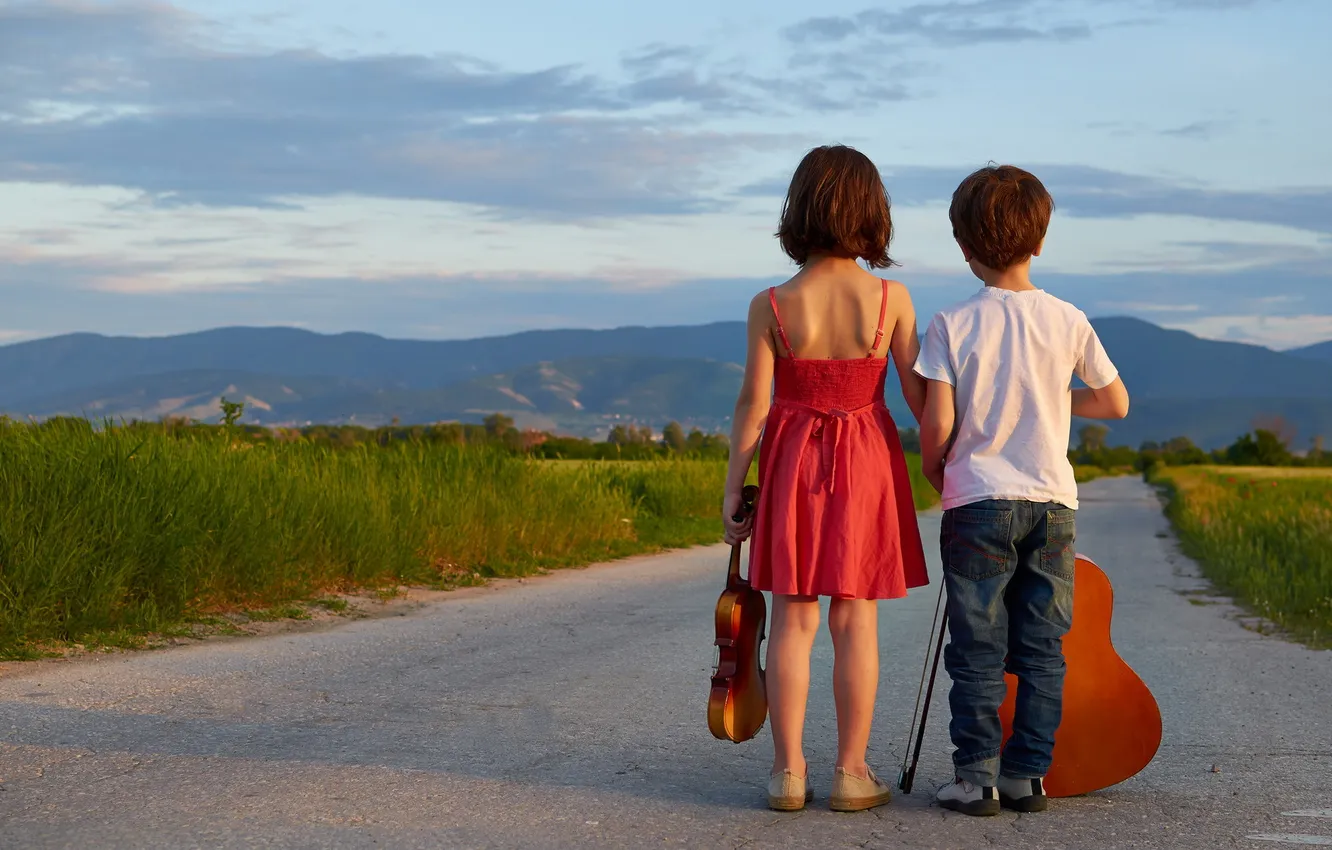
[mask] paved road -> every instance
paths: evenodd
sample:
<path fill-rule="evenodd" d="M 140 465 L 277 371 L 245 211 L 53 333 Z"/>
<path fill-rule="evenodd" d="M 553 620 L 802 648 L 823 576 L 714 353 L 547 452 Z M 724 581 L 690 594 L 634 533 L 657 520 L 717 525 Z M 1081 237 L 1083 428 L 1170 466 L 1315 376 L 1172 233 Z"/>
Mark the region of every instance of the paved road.
<path fill-rule="evenodd" d="M 329 630 L 223 642 L 74 662 L 7 666 L 0 681 L 0 846 L 7 848 L 789 847 L 1091 847 L 1252 848 L 1296 846 L 1247 836 L 1332 836 L 1332 652 L 1315 653 L 1244 628 L 1228 606 L 1188 595 L 1204 587 L 1168 537 L 1154 495 L 1136 480 L 1118 479 L 1085 485 L 1079 548 L 1105 566 L 1117 588 L 1115 645 L 1155 691 L 1165 719 L 1165 741 L 1154 764 L 1123 786 L 1083 798 L 1057 801 L 1046 814 L 973 820 L 929 806 L 930 789 L 950 774 L 940 699 L 915 793 L 875 812 L 838 816 L 825 808 L 836 738 L 830 687 L 831 649 L 825 634 L 817 644 L 808 740 L 818 799 L 806 813 L 781 816 L 762 807 L 770 744 L 766 736 L 738 747 L 711 739 L 704 721 L 713 609 L 724 566 L 724 549 L 717 547 L 568 572 L 518 585 L 463 594 L 403 617 L 357 621 Z M 935 585 L 882 607 L 883 673 L 871 758 L 883 775 L 896 777 L 935 596 Z M 926 540 L 937 539 L 937 512 L 920 519 Z"/>

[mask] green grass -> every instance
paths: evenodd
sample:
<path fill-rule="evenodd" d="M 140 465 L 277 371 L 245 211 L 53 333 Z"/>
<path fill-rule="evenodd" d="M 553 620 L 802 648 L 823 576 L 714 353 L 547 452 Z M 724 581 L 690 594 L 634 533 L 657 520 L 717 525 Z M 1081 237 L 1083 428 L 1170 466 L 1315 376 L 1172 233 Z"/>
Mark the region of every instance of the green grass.
<path fill-rule="evenodd" d="M 1187 553 L 1199 562 L 1206 576 L 1221 590 L 1243 605 L 1311 646 L 1332 647 L 1332 470 L 1212 467 L 1175 467 L 1155 471 L 1151 480 L 1164 486 L 1168 495 L 1167 512 Z"/>
<path fill-rule="evenodd" d="M 0 421 L 0 610 L 0 658 L 33 657 L 60 645 L 136 646 L 138 634 L 164 634 L 222 613 L 247 612 L 250 619 L 309 618 L 308 609 L 291 603 L 305 599 L 336 612 L 346 605 L 327 594 L 367 587 L 390 599 L 402 584 L 452 587 L 670 548 L 717 542 L 725 463 L 714 459 L 554 464 L 488 449 L 409 443 L 336 449 L 297 441 L 234 445 L 219 433 L 176 438 L 135 426 L 94 430 L 84 422 L 65 420 L 38 426 Z M 938 500 L 920 474 L 918 457 L 912 464 L 915 494 L 921 507 Z"/>
<path fill-rule="evenodd" d="M 919 454 L 907 454 L 906 458 L 914 502 L 917 510 L 922 510 L 937 505 L 940 501 L 940 495 L 927 480 L 922 471 L 922 462 Z"/>

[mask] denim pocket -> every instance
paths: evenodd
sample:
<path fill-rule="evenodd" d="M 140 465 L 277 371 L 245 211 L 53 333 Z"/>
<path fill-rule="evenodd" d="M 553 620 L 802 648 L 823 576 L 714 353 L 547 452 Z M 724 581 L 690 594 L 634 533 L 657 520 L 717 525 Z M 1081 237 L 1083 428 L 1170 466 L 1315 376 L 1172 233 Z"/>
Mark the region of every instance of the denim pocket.
<path fill-rule="evenodd" d="M 1000 575 L 1011 569 L 1013 556 L 1012 531 L 1013 509 L 958 508 L 948 512 L 945 567 L 954 574 L 967 579 L 977 581 Z"/>
<path fill-rule="evenodd" d="M 1045 539 L 1042 546 L 1040 564 L 1042 570 L 1054 576 L 1069 580 L 1073 580 L 1076 568 L 1075 531 L 1075 520 L 1076 512 L 1072 509 L 1060 507 L 1048 510 L 1045 515 Z"/>

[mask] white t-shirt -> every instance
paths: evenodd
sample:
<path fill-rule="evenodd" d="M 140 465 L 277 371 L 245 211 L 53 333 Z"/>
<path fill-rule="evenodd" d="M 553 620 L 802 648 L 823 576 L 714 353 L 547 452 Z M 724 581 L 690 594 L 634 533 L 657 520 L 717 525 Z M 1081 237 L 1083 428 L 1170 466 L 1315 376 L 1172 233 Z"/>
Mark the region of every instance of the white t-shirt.
<path fill-rule="evenodd" d="M 1077 489 L 1072 467 L 1067 457 L 1071 419 L 1071 378 L 1075 374 L 1094 390 L 1110 385 L 1118 374 L 1084 312 L 1042 290 L 1012 291 L 986 287 L 968 300 L 939 312 L 930 323 L 914 371 L 925 378 L 954 385 L 956 397 L 956 437 L 946 459 L 942 505 L 946 510 L 989 498 L 1058 503 L 1077 509 Z"/>

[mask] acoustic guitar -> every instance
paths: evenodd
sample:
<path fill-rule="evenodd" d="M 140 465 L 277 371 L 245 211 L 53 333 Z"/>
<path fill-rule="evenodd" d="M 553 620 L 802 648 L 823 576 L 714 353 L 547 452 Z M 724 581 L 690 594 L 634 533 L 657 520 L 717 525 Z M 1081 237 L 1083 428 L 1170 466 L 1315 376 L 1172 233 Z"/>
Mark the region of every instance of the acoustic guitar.
<path fill-rule="evenodd" d="M 1148 687 L 1115 651 L 1110 639 L 1114 591 L 1105 573 L 1090 559 L 1080 555 L 1076 559 L 1072 627 L 1062 641 L 1067 668 L 1064 683 L 1062 721 L 1056 733 L 1052 762 L 1044 782 L 1047 797 L 1064 797 L 1082 795 L 1123 782 L 1145 768 L 1156 754 L 1162 739 L 1162 723 L 1159 707 Z M 1017 690 L 1017 677 L 1006 673 L 1007 696 L 999 711 L 1006 741 L 1011 734 Z"/>
<path fill-rule="evenodd" d="M 1073 623 L 1062 642 L 1066 666 L 1061 724 L 1056 732 L 1052 763 L 1043 785 L 1049 797 L 1077 796 L 1110 787 L 1134 776 L 1149 764 L 1161 744 L 1162 724 L 1159 708 L 1148 687 L 1117 653 L 1110 641 L 1114 591 L 1105 573 L 1088 558 L 1079 554 L 1075 560 Z M 939 624 L 932 666 L 927 648 L 928 689 L 924 669 L 922 673 L 923 709 L 918 691 L 919 728 L 913 712 L 912 728 L 916 733 L 914 752 L 905 755 L 898 787 L 910 794 L 921 751 L 924 731 L 948 620 L 946 611 Z M 1017 676 L 1006 673 L 1007 695 L 999 711 L 1005 743 L 1011 737 L 1017 690 Z M 941 586 L 936 618 L 944 592 Z"/>
<path fill-rule="evenodd" d="M 760 662 L 760 648 L 764 639 L 767 613 L 763 593 L 751 587 L 748 580 L 740 575 L 741 543 L 732 546 L 726 584 L 715 608 L 715 660 L 708 706 L 708 726 L 715 738 L 740 743 L 751 739 L 762 729 L 768 710 L 764 672 Z M 743 488 L 741 511 L 734 519 L 738 522 L 752 514 L 758 494 L 758 487 L 750 485 Z"/>

